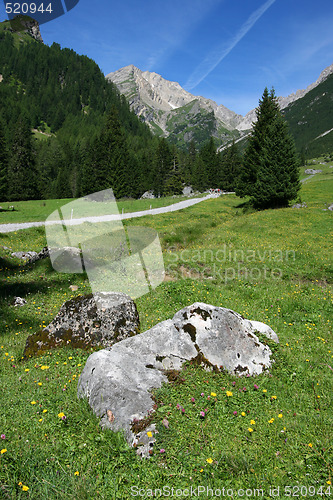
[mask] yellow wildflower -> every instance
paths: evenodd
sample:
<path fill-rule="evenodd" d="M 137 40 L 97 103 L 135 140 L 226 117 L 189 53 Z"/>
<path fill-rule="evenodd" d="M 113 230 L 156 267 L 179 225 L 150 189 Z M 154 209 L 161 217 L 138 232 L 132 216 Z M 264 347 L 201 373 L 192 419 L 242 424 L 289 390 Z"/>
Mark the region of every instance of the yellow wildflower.
<path fill-rule="evenodd" d="M 213 461 L 213 459 L 212 458 L 208 458 L 207 460 L 206 458 L 207 463 L 211 464 Z"/>

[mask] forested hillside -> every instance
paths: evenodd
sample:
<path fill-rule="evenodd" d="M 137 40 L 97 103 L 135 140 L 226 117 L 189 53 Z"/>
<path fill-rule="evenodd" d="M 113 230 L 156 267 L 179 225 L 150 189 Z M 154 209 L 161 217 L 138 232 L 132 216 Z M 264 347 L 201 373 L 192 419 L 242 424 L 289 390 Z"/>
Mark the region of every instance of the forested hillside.
<path fill-rule="evenodd" d="M 195 141 L 191 143 L 188 152 L 181 151 L 163 139 L 153 136 L 146 125 L 130 110 L 127 102 L 112 83 L 108 82 L 95 62 L 85 56 L 80 56 L 70 49 L 63 49 L 55 43 L 50 47 L 27 36 L 10 31 L 8 23 L 0 23 L 0 150 L 0 202 L 27 199 L 75 197 L 111 187 L 117 197 L 138 197 L 151 188 L 157 194 L 180 194 L 185 184 L 190 184 L 197 189 L 202 190 L 212 187 L 233 188 L 234 171 L 228 154 L 218 154 L 213 139 L 198 150 Z"/>
<path fill-rule="evenodd" d="M 333 147 L 333 74 L 330 74 L 326 79 L 302 98 L 289 105 L 283 112 L 295 141 L 298 150 L 303 151 L 306 157 L 310 158 L 327 153 L 332 153 Z"/>

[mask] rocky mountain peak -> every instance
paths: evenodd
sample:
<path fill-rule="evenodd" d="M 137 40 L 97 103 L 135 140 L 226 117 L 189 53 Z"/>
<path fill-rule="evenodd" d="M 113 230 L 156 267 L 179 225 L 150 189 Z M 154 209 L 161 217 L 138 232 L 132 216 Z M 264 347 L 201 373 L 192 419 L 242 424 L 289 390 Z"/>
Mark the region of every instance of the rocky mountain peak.
<path fill-rule="evenodd" d="M 167 80 L 157 73 L 148 71 L 142 71 L 133 65 L 129 65 L 107 75 L 106 78 L 116 84 L 120 92 L 126 96 L 131 107 L 137 115 L 144 119 L 154 131 L 167 137 L 174 134 L 176 140 L 179 133 L 179 125 L 185 142 L 190 141 L 195 135 L 194 128 L 199 126 L 209 131 L 209 135 L 214 135 L 219 141 L 222 135 L 227 137 L 243 117 L 209 99 L 194 95 L 182 88 L 178 82 Z"/>
<path fill-rule="evenodd" d="M 34 39 L 43 43 L 43 40 L 40 32 L 39 23 L 34 19 L 29 16 L 21 15 L 15 16 L 10 22 L 12 32 L 13 31 L 21 32 L 22 31 L 27 33 Z"/>

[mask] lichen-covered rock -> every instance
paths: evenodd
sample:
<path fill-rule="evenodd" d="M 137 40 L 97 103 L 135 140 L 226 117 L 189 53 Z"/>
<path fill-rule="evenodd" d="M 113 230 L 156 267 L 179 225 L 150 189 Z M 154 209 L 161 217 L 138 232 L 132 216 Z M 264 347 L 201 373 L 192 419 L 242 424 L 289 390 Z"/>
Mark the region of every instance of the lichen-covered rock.
<path fill-rule="evenodd" d="M 12 252 L 11 255 L 13 257 L 24 260 L 29 260 L 36 257 L 38 255 L 37 252 L 31 251 L 22 251 L 18 252 Z"/>
<path fill-rule="evenodd" d="M 35 255 L 31 256 L 29 259 L 29 263 L 33 263 L 43 259 L 49 257 L 49 251 L 47 246 L 45 246 L 40 252 Z"/>
<path fill-rule="evenodd" d="M 185 360 L 193 360 L 208 369 L 217 371 L 224 370 L 237 375 L 258 375 L 271 366 L 271 349 L 259 340 L 257 332 L 278 343 L 278 337 L 269 326 L 259 322 L 251 322 L 232 310 L 201 303 L 195 303 L 176 313 L 173 318 L 162 322 L 145 332 L 135 337 L 126 339 L 114 345 L 110 349 L 97 351 L 89 357 L 80 377 L 78 385 L 78 397 L 87 397 L 91 407 L 100 419 L 101 425 L 116 430 L 124 430 L 126 438 L 129 444 L 138 446 L 139 453 L 146 457 L 155 439 L 145 440 L 147 429 L 138 431 L 138 422 L 146 422 L 147 426 L 151 424 L 149 417 L 153 411 L 154 402 L 150 391 L 159 387 L 168 380 L 166 374 L 172 370 L 180 370 Z M 111 413 L 113 419 L 108 418 Z"/>
<path fill-rule="evenodd" d="M 305 170 L 305 174 L 307 174 L 314 175 L 318 173 L 322 173 L 322 170 L 320 169 L 312 169 L 310 168 Z"/>
<path fill-rule="evenodd" d="M 63 304 L 54 320 L 45 328 L 29 336 L 27 340 L 24 352 L 24 357 L 42 354 L 45 351 L 57 347 L 62 347 L 69 344 L 75 348 L 88 349 L 92 347 L 110 347 L 117 342 L 139 333 L 140 329 L 139 317 L 135 303 L 129 296 L 121 293 L 102 293 L 79 296 L 68 301 Z"/>

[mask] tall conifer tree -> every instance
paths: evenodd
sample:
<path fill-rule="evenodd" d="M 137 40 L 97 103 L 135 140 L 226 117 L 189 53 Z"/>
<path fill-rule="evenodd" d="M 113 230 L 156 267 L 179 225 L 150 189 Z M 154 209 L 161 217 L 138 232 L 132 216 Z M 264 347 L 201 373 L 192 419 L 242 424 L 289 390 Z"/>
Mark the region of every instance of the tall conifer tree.
<path fill-rule="evenodd" d="M 17 124 L 14 134 L 11 155 L 9 161 L 8 173 L 9 195 L 10 200 L 26 200 L 38 198 L 39 193 L 38 188 L 35 150 L 32 143 L 32 135 L 29 122 L 26 117 L 21 116 Z"/>
<path fill-rule="evenodd" d="M 0 201 L 7 201 L 8 193 L 8 153 L 7 146 L 5 138 L 4 129 L 4 124 L 3 120 L 0 120 Z"/>
<path fill-rule="evenodd" d="M 289 202 L 295 198 L 300 188 L 299 175 L 299 160 L 295 150 L 294 141 L 290 134 L 286 123 L 280 112 L 274 89 L 269 92 L 266 87 L 256 112 L 257 121 L 254 125 L 245 154 L 236 190 L 236 194 L 242 197 L 249 196 L 253 205 L 257 208 L 270 208 L 287 206 Z"/>

